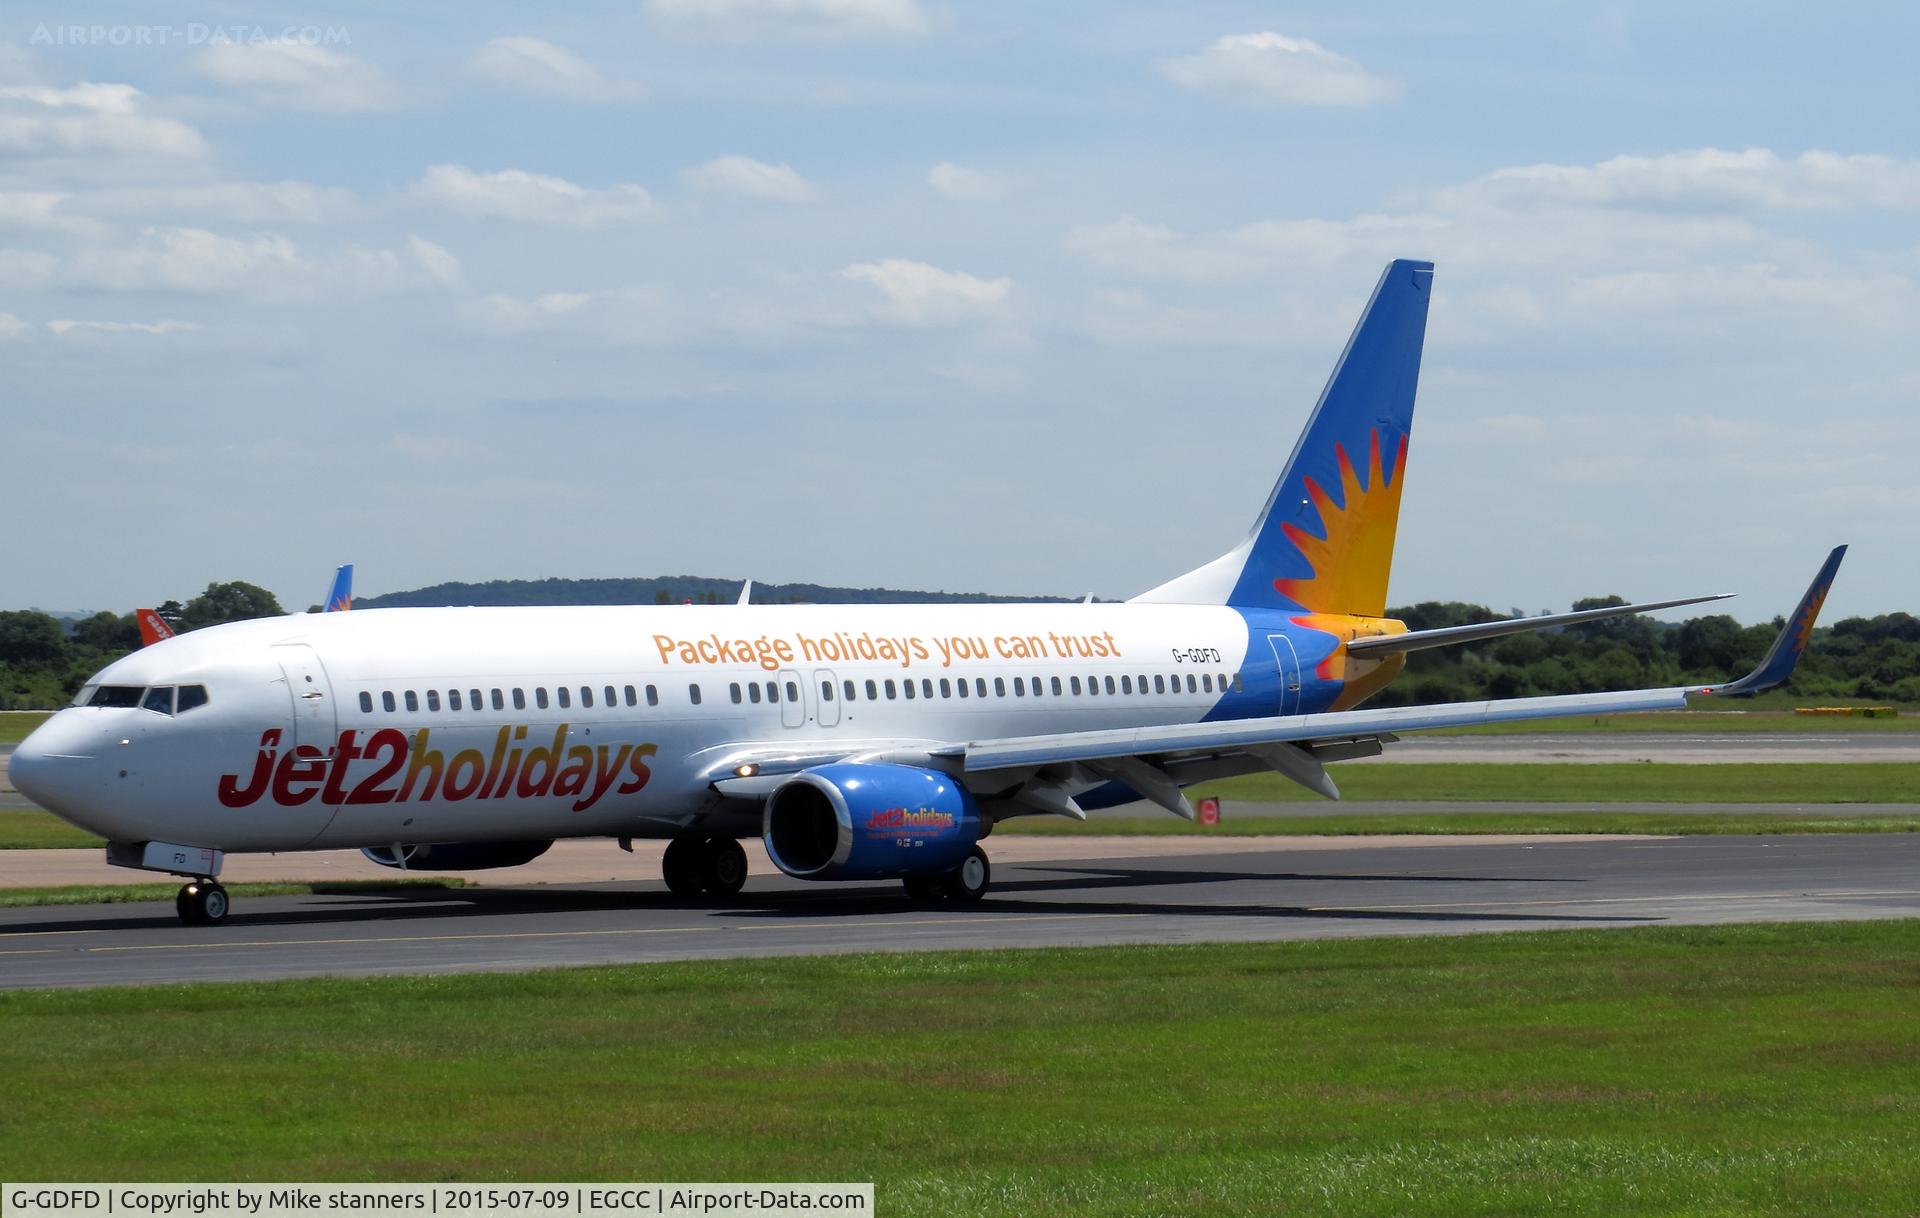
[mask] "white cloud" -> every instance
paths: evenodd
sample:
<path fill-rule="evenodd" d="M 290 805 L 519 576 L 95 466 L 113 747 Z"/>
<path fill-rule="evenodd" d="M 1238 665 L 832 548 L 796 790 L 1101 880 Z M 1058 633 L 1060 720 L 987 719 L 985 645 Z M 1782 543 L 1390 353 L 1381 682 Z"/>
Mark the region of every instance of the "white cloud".
<path fill-rule="evenodd" d="M 969 168 L 949 162 L 942 162 L 933 166 L 925 177 L 928 185 L 939 194 L 950 200 L 988 202 L 1001 201 L 1011 196 L 1019 186 L 1017 180 L 1006 174 L 994 171 Z"/>
<path fill-rule="evenodd" d="M 60 192 L 38 191 L 0 191 L 0 228 L 12 228 L 61 233 L 74 236 L 96 236 L 105 233 L 104 227 L 81 216 L 73 215 L 66 205 L 73 196 Z"/>
<path fill-rule="evenodd" d="M 475 300 L 468 308 L 469 315 L 484 328 L 503 333 L 522 332 L 545 328 L 559 320 L 579 313 L 594 301 L 595 294 L 587 292 L 572 293 L 558 292 L 525 299 L 502 293 L 492 293 Z"/>
<path fill-rule="evenodd" d="M 308 275 L 314 269 L 291 240 L 275 234 L 234 239 L 200 228 L 147 228 L 136 245 L 124 248 L 94 247 L 82 250 L 65 266 L 63 278 L 83 286 L 122 291 L 175 291 L 189 293 L 230 292 Z"/>
<path fill-rule="evenodd" d="M 197 330 L 198 326 L 194 323 L 165 319 L 152 322 L 138 322 L 58 319 L 46 322 L 47 329 L 57 337 L 63 337 L 76 332 L 106 334 L 134 334 L 155 336 Z"/>
<path fill-rule="evenodd" d="M 291 109 L 324 112 L 351 112 L 391 109 L 403 103 L 403 91 L 386 79 L 378 69 L 363 60 L 293 38 L 259 42 L 228 42 L 211 45 L 193 60 L 194 69 L 209 80 L 249 94 L 257 102 Z"/>
<path fill-rule="evenodd" d="M 768 39 L 830 40 L 917 37 L 931 32 L 935 24 L 932 14 L 917 0 L 647 0 L 646 11 L 651 20 L 679 34 L 723 41 L 748 41 Z"/>
<path fill-rule="evenodd" d="M 1920 209 L 1920 161 L 1868 155 L 1842 155 L 1816 150 L 1786 159 L 1763 147 L 1734 151 L 1705 148 L 1652 156 L 1624 155 L 1591 165 L 1538 164 L 1500 169 L 1440 194 L 1441 201 L 1458 206 L 1478 205 L 1508 207 L 1551 205 L 1605 208 L 1843 210 L 1860 207 Z"/>
<path fill-rule="evenodd" d="M 1398 82 L 1366 71 L 1357 62 L 1324 48 L 1311 40 L 1289 37 L 1269 31 L 1221 37 L 1197 54 L 1160 61 L 1158 68 L 1167 79 L 1181 87 L 1244 105 L 1348 107 L 1368 106 L 1396 99 L 1402 91 Z"/>
<path fill-rule="evenodd" d="M 636 100 L 645 94 L 639 82 L 608 80 L 593 66 L 566 49 L 540 39 L 527 36 L 503 36 L 486 42 L 466 64 L 469 72 L 498 86 L 528 93 L 554 95 L 590 101 Z"/>
<path fill-rule="evenodd" d="M 128 84 L 80 83 L 65 89 L 34 85 L 0 86 L 0 151 L 32 155 L 111 153 L 162 158 L 197 158 L 205 155 L 208 147 L 196 129 L 182 122 L 150 113 L 147 96 Z"/>
<path fill-rule="evenodd" d="M 412 189 L 418 196 L 469 214 L 560 227 L 586 227 L 607 224 L 643 222 L 655 218 L 656 208 L 650 193 L 639 185 L 619 184 L 601 189 L 586 188 L 564 179 L 517 170 L 479 173 L 460 165 L 437 165 L 430 167 Z"/>
<path fill-rule="evenodd" d="M 92 190 L 74 196 L 73 207 L 91 214 L 162 216 L 172 214 L 188 214 L 198 220 L 219 219 L 249 222 L 291 221 L 316 224 L 336 219 L 350 213 L 358 203 L 352 190 L 288 180 L 275 182 L 232 181 L 180 186 L 152 186 Z"/>
<path fill-rule="evenodd" d="M 922 262 L 902 259 L 886 259 L 875 262 L 851 264 L 835 272 L 839 277 L 874 287 L 885 299 L 891 316 L 912 322 L 986 314 L 1004 304 L 1012 290 L 1012 281 L 1004 277 L 986 280 L 964 272 L 950 271 Z"/>
<path fill-rule="evenodd" d="M 725 155 L 683 172 L 683 177 L 696 189 L 706 193 L 721 194 L 786 202 L 809 202 L 819 194 L 812 184 L 786 164 L 772 165 L 739 155 Z"/>
<path fill-rule="evenodd" d="M 11 313 L 0 312 L 0 341 L 18 339 L 24 337 L 31 329 L 31 324 Z"/>
<path fill-rule="evenodd" d="M 409 252 L 422 271 L 433 281 L 450 290 L 458 290 L 464 287 L 464 277 L 462 267 L 457 257 L 443 247 L 417 236 L 409 235 L 407 239 Z"/>

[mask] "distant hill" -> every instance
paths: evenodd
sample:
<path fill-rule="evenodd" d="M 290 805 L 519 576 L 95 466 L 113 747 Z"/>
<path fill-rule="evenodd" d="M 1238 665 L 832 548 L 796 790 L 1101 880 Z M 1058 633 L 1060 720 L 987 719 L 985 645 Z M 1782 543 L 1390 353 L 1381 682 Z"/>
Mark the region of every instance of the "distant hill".
<path fill-rule="evenodd" d="M 740 580 L 692 576 L 646 578 L 499 580 L 476 583 L 449 582 L 414 590 L 353 599 L 353 608 L 465 606 L 623 605 L 681 604 L 685 602 L 730 604 L 736 602 L 743 584 Z M 806 584 L 755 584 L 751 600 L 757 604 L 814 603 L 818 604 L 1071 603 L 1074 598 L 915 591 L 879 588 L 848 588 Z"/>

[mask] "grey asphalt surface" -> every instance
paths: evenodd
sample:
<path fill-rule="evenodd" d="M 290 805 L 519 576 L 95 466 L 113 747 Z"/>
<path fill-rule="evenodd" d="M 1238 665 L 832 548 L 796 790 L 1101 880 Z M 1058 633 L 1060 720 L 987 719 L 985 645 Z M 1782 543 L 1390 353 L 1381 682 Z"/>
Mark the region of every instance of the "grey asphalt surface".
<path fill-rule="evenodd" d="M 1001 867 L 986 901 L 971 907 L 908 905 L 896 884 L 819 885 L 757 877 L 739 899 L 682 907 L 657 882 L 493 889 L 410 894 L 243 899 L 223 928 L 178 926 L 168 904 L 0 909 L 0 988 L 519 970 L 557 966 L 877 951 L 1272 940 L 1777 920 L 1816 921 L 1920 916 L 1920 835 L 1835 835 L 1352 847 L 1288 845 L 1221 852 L 1183 841 L 1154 857 L 1050 862 Z"/>

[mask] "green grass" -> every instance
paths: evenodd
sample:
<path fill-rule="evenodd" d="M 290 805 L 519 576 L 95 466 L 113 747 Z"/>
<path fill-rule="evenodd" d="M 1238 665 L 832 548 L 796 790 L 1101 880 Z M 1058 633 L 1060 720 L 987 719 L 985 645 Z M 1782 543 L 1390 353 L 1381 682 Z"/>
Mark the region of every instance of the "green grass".
<path fill-rule="evenodd" d="M 37 711 L 28 712 L 0 711 L 0 744 L 17 744 L 49 717 L 52 712 Z"/>
<path fill-rule="evenodd" d="M 995 834 L 1059 836 L 1302 836 L 1420 834 L 1588 834 L 1697 835 L 1920 832 L 1920 815 L 1801 816 L 1790 814 L 1666 814 L 1655 812 L 1610 812 L 1603 809 L 1570 809 L 1566 812 L 1462 813 L 1435 812 L 1342 816 L 1287 816 L 1226 814 L 1217 826 L 1203 827 L 1170 816 L 1116 817 L 1083 823 L 1050 816 L 1025 817 L 996 826 Z"/>
<path fill-rule="evenodd" d="M 160 884 L 88 885 L 0 889 L 0 908 L 55 905 L 114 904 L 172 900 L 181 886 L 176 882 Z M 399 890 L 412 891 L 465 888 L 466 880 L 454 877 L 381 880 L 241 883 L 226 886 L 234 898 L 298 895 L 365 895 Z"/>
<path fill-rule="evenodd" d="M 43 810 L 0 810 L 0 849 L 100 848 L 105 845 L 104 839 L 73 826 Z"/>
<path fill-rule="evenodd" d="M 1517 802 L 1905 803 L 1920 802 L 1920 763 L 1735 763 L 1717 764 L 1639 763 L 1561 764 L 1384 763 L 1333 766 L 1331 772 L 1345 799 L 1368 801 L 1415 800 Z M 1254 802 L 1320 801 L 1318 797 L 1274 773 L 1218 781 L 1196 788 L 1193 795 Z"/>
<path fill-rule="evenodd" d="M 1519 1215 L 1910 1213 L 1920 1192 L 1920 921 L 709 962 L 522 974 L 0 994 L 0 1075 L 9 1081 L 0 1123 L 9 1179 L 328 1180 L 874 1180 L 886 1215 Z"/>

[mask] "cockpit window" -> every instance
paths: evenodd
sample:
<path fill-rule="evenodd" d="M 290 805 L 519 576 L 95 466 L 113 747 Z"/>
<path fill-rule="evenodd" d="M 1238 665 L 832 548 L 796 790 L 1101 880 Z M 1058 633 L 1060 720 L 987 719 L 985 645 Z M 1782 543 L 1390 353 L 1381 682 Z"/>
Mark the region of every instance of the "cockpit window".
<path fill-rule="evenodd" d="M 98 685 L 89 683 L 83 686 L 78 692 L 70 704 L 77 707 L 89 705 Z"/>
<path fill-rule="evenodd" d="M 146 693 L 141 703 L 143 709 L 171 716 L 173 712 L 174 687 L 152 687 Z"/>
<path fill-rule="evenodd" d="M 116 708 L 131 708 L 140 706 L 144 691 L 143 687 L 102 685 L 96 688 L 87 705 L 93 707 Z"/>
<path fill-rule="evenodd" d="M 204 685 L 183 685 L 178 688 L 175 706 L 175 713 L 180 715 L 208 703 L 208 695 Z"/>

